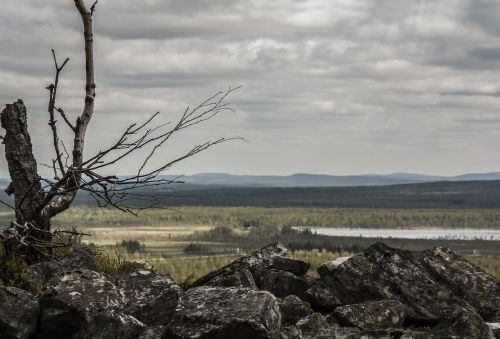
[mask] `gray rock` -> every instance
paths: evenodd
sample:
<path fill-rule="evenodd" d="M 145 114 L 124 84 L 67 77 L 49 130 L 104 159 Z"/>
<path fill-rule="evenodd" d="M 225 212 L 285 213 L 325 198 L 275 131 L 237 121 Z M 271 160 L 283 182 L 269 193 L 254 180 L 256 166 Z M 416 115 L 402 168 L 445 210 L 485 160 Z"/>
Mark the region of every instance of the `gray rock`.
<path fill-rule="evenodd" d="M 329 274 L 328 273 L 328 272 L 336 268 L 346 261 L 352 257 L 349 256 L 345 256 L 343 257 L 339 257 L 335 259 L 322 264 L 318 267 L 317 272 L 321 275 Z"/>
<path fill-rule="evenodd" d="M 473 305 L 482 317 L 487 320 L 494 320 L 500 307 L 500 285 L 496 279 L 449 250 L 437 249 L 420 252 L 414 252 L 391 248 L 382 243 L 377 243 L 335 268 L 329 269 L 325 267 L 320 270 L 322 282 L 345 304 L 351 304 L 365 301 L 390 299 L 397 300 L 408 306 L 415 319 L 419 318 L 424 321 L 445 318 L 456 309 Z M 467 287 L 468 291 L 459 291 L 462 287 Z"/>
<path fill-rule="evenodd" d="M 303 339 L 303 337 L 301 331 L 295 326 L 288 326 L 290 327 L 286 327 L 282 330 L 280 339 Z"/>
<path fill-rule="evenodd" d="M 500 339 L 500 323 L 486 323 L 493 333 L 497 339 Z"/>
<path fill-rule="evenodd" d="M 301 331 L 303 337 L 311 337 L 327 329 L 331 329 L 331 325 L 328 323 L 323 315 L 319 313 L 314 313 L 310 315 L 301 319 L 297 322 L 295 326 Z"/>
<path fill-rule="evenodd" d="M 276 269 L 290 272 L 294 273 L 298 275 L 302 275 L 306 274 L 310 267 L 310 263 L 300 260 L 292 259 L 280 256 L 274 256 L 272 260 L 272 267 Z"/>
<path fill-rule="evenodd" d="M 376 329 L 398 328 L 402 327 L 406 313 L 405 311 L 406 307 L 398 301 L 390 300 L 385 300 L 381 301 L 370 301 L 361 303 L 342 306 L 338 307 L 333 311 L 332 315 L 341 326 L 357 327 L 363 330 Z"/>
<path fill-rule="evenodd" d="M 144 331 L 139 334 L 138 339 L 155 339 L 162 338 L 163 334 L 164 334 L 166 329 L 165 326 L 153 326 L 155 327 L 150 327 L 145 329 Z"/>
<path fill-rule="evenodd" d="M 74 337 L 75 338 L 110 339 L 116 339 L 137 338 L 146 329 L 146 325 L 136 319 L 136 318 L 118 311 L 108 310 L 96 314 L 92 317 L 92 321 L 88 323 L 86 327 L 78 332 Z"/>
<path fill-rule="evenodd" d="M 291 295 L 295 295 L 303 299 L 304 299 L 306 291 L 311 287 L 316 279 L 315 278 L 297 275 L 291 272 L 273 269 L 262 269 L 254 273 L 254 276 L 257 276 L 256 281 L 259 288 L 270 292 L 277 297 L 282 298 Z"/>
<path fill-rule="evenodd" d="M 318 311 L 325 312 L 331 312 L 338 306 L 342 305 L 342 302 L 333 294 L 331 290 L 320 281 L 316 279 L 309 288 L 305 292 L 304 296 L 304 300 L 309 302 L 312 308 Z"/>
<path fill-rule="evenodd" d="M 244 267 L 239 267 L 241 268 L 236 268 L 232 271 L 228 271 L 227 273 L 218 275 L 214 277 L 210 280 L 204 284 L 205 286 L 220 287 L 245 287 L 255 289 L 257 289 L 257 287 L 251 272 L 248 268 Z"/>
<path fill-rule="evenodd" d="M 126 296 L 120 294 L 118 289 L 103 274 L 83 269 L 69 272 L 51 279 L 48 283 L 40 299 L 41 309 L 40 329 L 39 338 L 74 338 L 98 336 L 99 332 L 112 337 L 113 333 L 125 337 L 129 337 L 140 331 L 146 326 L 135 318 L 122 312 L 127 302 Z"/>
<path fill-rule="evenodd" d="M 461 256 L 449 249 L 445 248 L 435 248 L 421 252 L 418 256 L 423 265 L 436 281 L 450 289 L 454 294 L 466 300 L 468 304 L 472 305 L 484 319 L 500 321 L 500 283 L 491 275 L 487 273 L 476 265 L 466 260 Z"/>
<path fill-rule="evenodd" d="M 65 272 L 69 272 L 78 269 L 87 269 L 93 271 L 98 271 L 98 267 L 95 258 L 95 251 L 90 248 L 82 246 L 76 246 L 74 250 L 65 256 L 60 257 L 56 257 L 49 261 L 45 261 L 32 265 L 28 267 L 28 273 L 33 280 L 40 282 L 43 287 L 52 278 Z"/>
<path fill-rule="evenodd" d="M 281 312 L 282 318 L 282 323 L 285 325 L 292 325 L 296 324 L 298 320 L 307 316 L 313 313 L 309 303 L 305 302 L 295 295 L 291 295 L 279 300 L 279 304 Z"/>
<path fill-rule="evenodd" d="M 485 323 L 481 317 L 471 306 L 467 308 L 458 308 L 449 316 L 438 324 L 433 330 L 437 337 L 448 337 L 466 339 L 496 339 L 490 327 Z"/>
<path fill-rule="evenodd" d="M 233 281 L 235 272 L 249 270 L 253 275 L 255 271 L 265 268 L 271 267 L 273 262 L 273 257 L 286 255 L 287 250 L 282 243 L 273 243 L 247 256 L 245 256 L 231 263 L 196 280 L 191 286 L 194 287 L 213 284 L 218 286 L 217 281 L 223 281 L 226 286 L 228 282 Z M 240 287 L 241 279 L 235 279 L 236 283 L 236 287 Z M 248 286 L 243 287 L 253 287 L 252 283 L 248 281 Z M 210 282 L 215 281 L 215 284 Z"/>
<path fill-rule="evenodd" d="M 172 320 L 168 326 L 164 338 L 210 338 L 231 339 L 235 338 L 250 339 L 256 339 L 260 338 L 273 339 L 280 337 L 281 317 L 279 306 L 275 296 L 265 291 L 257 291 L 245 288 L 230 288 L 208 287 L 203 286 L 189 289 L 181 299 Z"/>
<path fill-rule="evenodd" d="M 400 337 L 399 339 L 438 339 L 435 335 L 430 332 L 430 330 L 426 331 L 413 330 L 409 330 Z"/>
<path fill-rule="evenodd" d="M 28 338 L 35 333 L 39 314 L 39 304 L 37 298 L 25 291 L 14 287 L 0 287 L 0 338 L 4 338 L 8 339 L 13 338 Z"/>
<path fill-rule="evenodd" d="M 151 268 L 137 267 L 132 267 L 112 273 L 108 277 L 111 282 L 113 282 L 124 302 L 123 312 L 133 316 L 148 326 L 153 325 L 164 325 L 170 320 L 177 306 L 179 298 L 182 292 L 181 288 L 173 282 L 171 278 L 165 275 L 160 274 Z"/>

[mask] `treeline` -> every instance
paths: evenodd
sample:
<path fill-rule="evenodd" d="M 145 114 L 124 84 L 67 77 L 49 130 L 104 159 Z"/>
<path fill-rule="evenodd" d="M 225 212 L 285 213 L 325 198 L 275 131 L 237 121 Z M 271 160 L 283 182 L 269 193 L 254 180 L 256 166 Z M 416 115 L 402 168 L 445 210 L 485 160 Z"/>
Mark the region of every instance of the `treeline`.
<path fill-rule="evenodd" d="M 308 227 L 342 227 L 365 228 L 450 227 L 493 228 L 500 228 L 500 210 L 490 209 L 380 209 L 358 208 L 270 208 L 248 207 L 180 207 L 175 210 L 150 210 L 144 211 L 137 217 L 112 209 L 102 209 L 95 207 L 76 206 L 60 215 L 54 220 L 54 224 L 64 227 L 87 227 L 126 226 L 202 225 L 224 226 L 230 228 L 251 230 L 255 232 L 263 231 L 267 234 L 279 232 L 283 227 L 303 226 Z M 6 225 L 14 215 L 1 214 L 0 219 L 4 217 Z"/>
<path fill-rule="evenodd" d="M 344 187 L 239 187 L 181 190 L 176 194 L 167 193 L 166 200 L 170 206 L 181 206 L 185 205 L 196 206 L 245 206 L 268 207 L 335 207 L 360 208 L 500 208 L 500 181 L 470 181 L 466 182 L 440 182 L 383 186 Z M 162 194 L 161 190 L 158 194 Z"/>

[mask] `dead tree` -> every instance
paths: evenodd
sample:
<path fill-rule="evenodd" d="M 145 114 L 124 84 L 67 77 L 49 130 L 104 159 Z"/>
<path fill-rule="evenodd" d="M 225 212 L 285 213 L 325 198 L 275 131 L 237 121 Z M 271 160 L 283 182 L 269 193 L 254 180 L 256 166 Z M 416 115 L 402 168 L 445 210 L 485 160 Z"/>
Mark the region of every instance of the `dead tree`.
<path fill-rule="evenodd" d="M 163 200 L 156 194 L 146 192 L 153 187 L 182 181 L 175 179 L 165 179 L 160 174 L 175 164 L 213 146 L 235 138 L 222 138 L 196 145 L 183 155 L 154 166 L 152 160 L 156 153 L 161 150 L 176 133 L 210 119 L 222 111 L 231 110 L 226 101 L 227 96 L 235 89 L 217 93 L 193 108 L 187 108 L 177 121 L 164 124 L 157 123 L 158 112 L 144 122 L 131 124 L 111 146 L 85 159 L 84 150 L 87 129 L 94 113 L 94 104 L 96 96 L 96 87 L 94 73 L 93 32 L 92 20 L 98 1 L 88 8 L 83 0 L 74 0 L 77 9 L 82 18 L 85 50 L 85 92 L 83 109 L 74 123 L 62 108 L 57 106 L 57 94 L 61 72 L 69 60 L 59 63 L 53 49 L 52 53 L 55 69 L 55 80 L 47 88 L 49 95 L 48 113 L 55 155 L 50 166 L 55 178 L 44 178 L 38 174 L 37 162 L 33 154 L 31 141 L 27 125 L 27 112 L 22 100 L 7 105 L 1 115 L 1 125 L 6 132 L 3 138 L 11 182 L 6 191 L 9 195 L 14 194 L 15 219 L 10 228 L 0 234 L 0 239 L 10 251 L 22 252 L 28 258 L 35 258 L 42 252 L 51 247 L 51 237 L 50 221 L 56 215 L 68 209 L 74 201 L 78 191 L 86 191 L 95 199 L 100 206 L 111 206 L 136 215 L 140 209 L 163 206 Z M 127 157 L 143 155 L 135 174 L 128 177 L 100 174 L 111 165 L 115 165 Z M 73 134 L 73 148 L 69 151 L 58 136 L 58 117 Z"/>

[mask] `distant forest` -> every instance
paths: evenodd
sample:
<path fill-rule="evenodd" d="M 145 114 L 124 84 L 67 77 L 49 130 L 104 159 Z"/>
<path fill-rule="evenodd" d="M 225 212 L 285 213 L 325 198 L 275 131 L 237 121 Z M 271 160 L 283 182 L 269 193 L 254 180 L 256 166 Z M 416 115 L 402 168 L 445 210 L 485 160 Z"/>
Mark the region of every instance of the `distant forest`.
<path fill-rule="evenodd" d="M 166 186 L 153 192 L 167 202 L 171 206 L 244 206 L 267 207 L 321 207 L 362 208 L 444 208 L 465 209 L 478 208 L 495 209 L 500 208 L 500 180 L 489 181 L 440 182 L 381 186 L 341 187 L 247 187 L 207 188 L 202 186 L 188 185 L 176 185 L 174 192 Z M 82 192 L 78 194 L 77 203 L 88 205 L 94 205 L 93 199 Z M 0 199 L 8 201 L 9 197 L 1 190 Z"/>
<path fill-rule="evenodd" d="M 170 205 L 174 206 L 187 205 L 216 206 L 247 206 L 270 207 L 326 207 L 389 208 L 487 208 L 495 209 L 500 207 L 500 181 L 472 181 L 468 182 L 440 182 L 417 184 L 410 184 L 386 186 L 354 187 L 268 188 L 258 188 L 238 187 L 203 189 L 198 188 L 186 189 L 179 189 L 175 192 L 168 191 L 158 191 L 157 195 L 164 195 Z M 92 203 L 89 197 L 81 196 L 80 203 Z"/>

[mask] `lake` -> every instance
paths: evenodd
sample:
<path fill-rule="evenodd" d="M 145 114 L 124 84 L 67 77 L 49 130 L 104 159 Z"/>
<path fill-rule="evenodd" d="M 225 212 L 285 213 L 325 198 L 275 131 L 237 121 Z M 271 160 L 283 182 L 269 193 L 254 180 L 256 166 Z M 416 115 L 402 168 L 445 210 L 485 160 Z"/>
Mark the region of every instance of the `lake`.
<path fill-rule="evenodd" d="M 388 238 L 411 239 L 431 239 L 462 240 L 500 240 L 500 229 L 481 229 L 459 228 L 429 228 L 407 229 L 379 229 L 357 228 L 344 228 L 322 227 L 294 227 L 298 230 L 310 229 L 311 232 L 323 235 L 332 236 L 360 237 L 373 238 Z"/>

